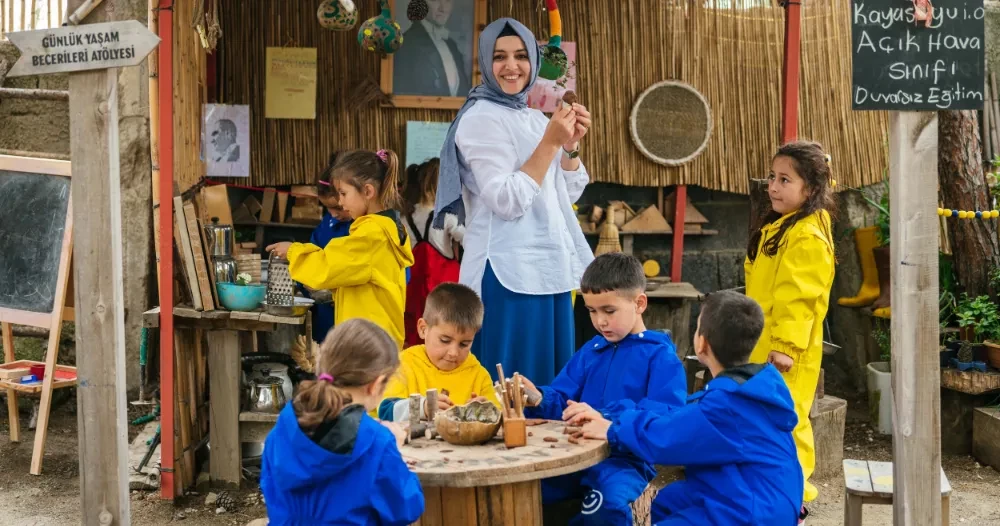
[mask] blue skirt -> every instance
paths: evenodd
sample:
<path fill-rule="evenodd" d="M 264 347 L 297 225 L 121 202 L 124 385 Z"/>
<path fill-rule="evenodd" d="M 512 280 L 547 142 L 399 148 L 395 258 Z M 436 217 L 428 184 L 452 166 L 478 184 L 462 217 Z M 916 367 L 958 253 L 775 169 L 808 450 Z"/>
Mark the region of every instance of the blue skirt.
<path fill-rule="evenodd" d="M 509 377 L 518 372 L 537 385 L 549 385 L 574 353 L 575 337 L 571 296 L 569 292 L 552 295 L 530 295 L 515 293 L 502 286 L 487 261 L 481 288 L 481 297 L 484 304 L 484 320 L 482 329 L 476 337 L 472 347 L 472 352 L 496 379 L 496 363 L 502 364 L 505 374 Z"/>

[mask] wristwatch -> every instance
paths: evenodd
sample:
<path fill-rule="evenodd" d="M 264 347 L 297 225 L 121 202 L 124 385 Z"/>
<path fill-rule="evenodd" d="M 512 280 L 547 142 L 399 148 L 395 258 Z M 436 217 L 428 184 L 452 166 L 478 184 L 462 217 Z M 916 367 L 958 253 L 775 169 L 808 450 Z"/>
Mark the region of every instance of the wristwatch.
<path fill-rule="evenodd" d="M 567 157 L 571 159 L 575 159 L 579 157 L 579 145 L 576 150 L 570 151 L 565 149 L 565 147 L 562 148 Z"/>

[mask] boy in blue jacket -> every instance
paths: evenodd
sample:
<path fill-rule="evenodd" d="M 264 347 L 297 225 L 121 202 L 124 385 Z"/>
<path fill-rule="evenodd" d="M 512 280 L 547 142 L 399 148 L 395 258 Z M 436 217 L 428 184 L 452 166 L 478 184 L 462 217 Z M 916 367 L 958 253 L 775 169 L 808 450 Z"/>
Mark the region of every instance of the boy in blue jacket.
<path fill-rule="evenodd" d="M 702 307 L 694 342 L 696 355 L 714 377 L 703 390 L 689 397 L 687 405 L 681 408 L 666 407 L 653 401 L 622 401 L 618 416 L 609 420 L 592 411 L 578 414 L 574 422 L 588 422 L 582 426 L 585 438 L 607 439 L 612 448 L 623 448 L 652 463 L 684 466 L 686 480 L 669 485 L 660 491 L 653 504 L 652 521 L 659 526 L 700 525 L 748 525 L 793 526 L 798 523 L 804 482 L 791 432 L 798 423 L 789 391 L 779 372 L 771 364 L 749 364 L 748 359 L 762 331 L 765 318 L 758 304 L 746 296 L 731 291 L 709 294 Z"/>
<path fill-rule="evenodd" d="M 601 333 L 584 345 L 571 359 L 550 385 L 537 388 L 526 380 L 526 389 L 541 393 L 541 400 L 524 411 L 527 418 L 568 419 L 591 408 L 606 409 L 612 403 L 625 399 L 633 401 L 648 399 L 668 405 L 682 406 L 686 395 L 686 375 L 670 336 L 660 332 L 647 330 L 641 317 L 648 303 L 645 293 L 646 281 L 641 263 L 634 257 L 619 253 L 598 256 L 586 269 L 581 282 L 581 292 L 594 326 Z M 543 480 L 543 503 L 582 497 L 585 502 L 602 501 L 596 511 L 586 508 L 571 520 L 571 524 L 633 524 L 630 506 L 656 474 L 652 465 L 625 451 L 613 451 L 612 456 L 599 464 L 581 472 Z"/>

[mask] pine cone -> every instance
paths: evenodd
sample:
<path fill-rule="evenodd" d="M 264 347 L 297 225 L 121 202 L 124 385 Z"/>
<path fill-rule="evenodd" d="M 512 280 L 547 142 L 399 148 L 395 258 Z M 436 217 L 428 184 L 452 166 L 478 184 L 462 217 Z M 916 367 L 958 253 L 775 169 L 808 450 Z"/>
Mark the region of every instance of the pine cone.
<path fill-rule="evenodd" d="M 429 11 L 429 7 L 426 0 L 411 0 L 408 5 L 407 10 L 407 16 L 410 21 L 419 21 L 424 19 L 427 15 Z"/>
<path fill-rule="evenodd" d="M 231 494 L 226 491 L 222 491 L 224 492 L 219 493 L 216 505 L 218 507 L 224 508 L 227 512 L 232 512 L 236 510 L 236 504 L 235 500 Z"/>

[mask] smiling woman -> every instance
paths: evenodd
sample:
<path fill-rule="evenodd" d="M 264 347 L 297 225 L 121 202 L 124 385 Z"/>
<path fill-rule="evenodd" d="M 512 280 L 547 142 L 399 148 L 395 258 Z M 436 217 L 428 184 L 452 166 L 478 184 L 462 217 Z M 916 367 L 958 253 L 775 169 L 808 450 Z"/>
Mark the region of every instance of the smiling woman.
<path fill-rule="evenodd" d="M 473 345 L 473 352 L 485 365 L 500 364 L 546 385 L 571 357 L 575 345 L 570 291 L 578 288 L 583 271 L 594 258 L 572 210 L 572 204 L 580 197 L 590 178 L 578 157 L 578 144 L 590 126 L 590 113 L 579 103 L 557 110 L 550 121 L 542 112 L 526 107 L 527 94 L 538 77 L 541 54 L 534 35 L 518 21 L 504 17 L 488 25 L 480 35 L 478 59 L 484 82 L 473 90 L 450 128 L 442 151 L 435 219 L 453 212 L 466 226 L 460 281 L 479 293 L 486 311 L 483 326 Z M 443 222 L 435 221 L 435 228 L 443 228 Z"/>

